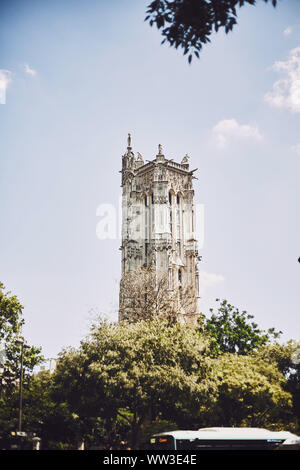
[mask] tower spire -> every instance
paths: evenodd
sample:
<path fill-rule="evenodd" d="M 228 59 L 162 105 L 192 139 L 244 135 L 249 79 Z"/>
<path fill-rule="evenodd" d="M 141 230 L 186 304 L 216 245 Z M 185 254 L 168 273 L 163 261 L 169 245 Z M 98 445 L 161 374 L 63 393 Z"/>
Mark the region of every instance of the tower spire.
<path fill-rule="evenodd" d="M 162 146 L 160 143 L 158 146 L 158 154 L 156 156 L 156 161 L 159 162 L 164 162 L 165 160 L 165 156 L 164 158 Z"/>
<path fill-rule="evenodd" d="M 127 142 L 128 144 L 127 149 L 130 150 L 131 150 L 132 146 L 131 134 L 129 132 L 128 135 Z"/>

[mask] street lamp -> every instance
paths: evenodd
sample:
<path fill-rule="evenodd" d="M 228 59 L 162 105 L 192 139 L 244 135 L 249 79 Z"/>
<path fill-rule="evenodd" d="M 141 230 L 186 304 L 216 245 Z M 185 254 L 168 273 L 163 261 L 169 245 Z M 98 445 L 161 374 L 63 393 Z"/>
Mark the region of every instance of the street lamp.
<path fill-rule="evenodd" d="M 23 355 L 24 349 L 29 348 L 29 346 L 25 344 L 25 339 L 21 337 L 15 341 L 18 345 L 19 343 L 21 347 L 21 365 L 20 369 L 19 388 L 19 413 L 18 428 L 18 432 L 22 433 L 22 397 L 23 377 Z"/>

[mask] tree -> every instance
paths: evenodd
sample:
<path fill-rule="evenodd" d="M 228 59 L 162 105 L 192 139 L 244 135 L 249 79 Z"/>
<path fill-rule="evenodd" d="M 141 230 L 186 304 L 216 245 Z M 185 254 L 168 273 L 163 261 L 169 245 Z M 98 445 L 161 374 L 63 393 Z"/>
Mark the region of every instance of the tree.
<path fill-rule="evenodd" d="M 2 379 L 2 384 L 9 384 L 14 383 L 19 370 L 20 346 L 17 341 L 20 337 L 24 321 L 22 314 L 23 307 L 18 300 L 16 296 L 12 296 L 10 292 L 5 292 L 5 286 L 0 282 L 0 342 L 2 346 L 3 355 L 2 353 L 2 374 L 0 375 L 0 379 Z M 32 346 L 24 350 L 24 364 L 25 373 L 29 374 L 37 364 L 43 361 L 44 359 L 41 355 L 41 349 Z"/>
<path fill-rule="evenodd" d="M 300 432 L 300 342 L 291 340 L 286 344 L 278 344 L 278 343 L 266 345 L 258 350 L 254 355 L 265 362 L 272 364 L 279 369 L 286 379 L 285 390 L 291 394 L 293 406 L 293 415 L 297 421 L 293 430 L 295 432 Z"/>
<path fill-rule="evenodd" d="M 208 426 L 259 426 L 270 428 L 296 430 L 295 412 L 299 403 L 299 364 L 295 362 L 296 345 L 267 344 L 251 350 L 248 355 L 228 351 L 210 358 L 210 338 L 205 331 L 201 333 L 194 328 L 156 316 L 148 321 L 111 323 L 101 320 L 93 326 L 90 335 L 82 341 L 79 348 L 65 350 L 60 355 L 54 374 L 42 373 L 32 377 L 24 392 L 24 425 L 42 437 L 42 448 L 76 449 L 82 439 L 86 444 L 118 449 L 123 441 L 135 449 L 146 444 L 151 432 L 179 429 L 195 429 Z M 0 412 L 0 420 L 10 420 L 17 406 L 17 393 Z"/>
<path fill-rule="evenodd" d="M 215 343 L 215 349 L 220 352 L 224 352 L 237 353 L 241 355 L 245 355 L 268 343 L 273 339 L 278 339 L 282 331 L 276 332 L 274 328 L 271 328 L 266 331 L 259 329 L 257 323 L 250 321 L 255 317 L 245 311 L 240 312 L 239 309 L 230 304 L 227 300 L 220 301 L 219 298 L 215 300 L 220 303 L 215 314 L 212 307 L 209 312 L 213 313 L 209 319 L 202 315 L 201 320 L 202 322 L 200 328 L 202 329 L 212 337 Z"/>
<path fill-rule="evenodd" d="M 224 28 L 226 33 L 232 30 L 237 21 L 237 7 L 241 7 L 246 4 L 255 5 L 256 0 L 175 0 L 171 1 L 167 0 L 154 0 L 148 6 L 145 21 L 149 21 L 150 26 L 156 25 L 161 31 L 163 38 L 162 44 L 166 42 L 171 46 L 177 48 L 182 48 L 184 55 L 189 53 L 188 58 L 189 64 L 192 60 L 193 54 L 199 58 L 199 53 L 203 45 L 210 41 L 210 36 L 215 29 L 216 33 L 220 28 Z M 275 8 L 278 0 L 270 0 Z M 269 0 L 263 0 L 267 3 Z"/>
<path fill-rule="evenodd" d="M 55 376 L 56 390 L 60 389 L 57 400 L 66 404 L 71 413 L 75 414 L 81 423 L 102 423 L 102 436 L 98 429 L 98 436 L 113 448 L 117 448 L 121 440 L 128 440 L 130 447 L 136 449 L 152 429 L 170 430 L 169 426 L 188 429 L 209 426 L 258 426 L 272 429 L 295 428 L 295 420 L 293 416 L 293 395 L 287 386 L 287 378 L 280 365 L 284 366 L 284 361 L 267 360 L 260 352 L 264 348 L 259 348 L 247 355 L 228 352 L 221 353 L 213 359 L 209 356 L 209 338 L 203 333 L 199 339 L 197 329 L 175 323 L 171 324 L 156 316 L 153 320 L 130 323 L 111 324 L 102 321 L 94 329 L 78 350 L 66 351 L 61 357 Z"/>
<path fill-rule="evenodd" d="M 33 375 L 27 383 L 23 391 L 23 429 L 27 432 L 36 434 L 41 440 L 42 449 L 77 449 L 82 435 L 82 424 L 76 415 L 70 409 L 66 402 L 60 401 L 56 398 L 53 377 L 49 372 L 45 371 Z M 16 429 L 16 418 L 18 415 L 19 399 L 17 386 L 12 394 L 6 397 L 5 406 L 0 408 L 0 427 L 2 431 L 2 441 L 5 448 L 10 448 L 10 432 Z"/>
<path fill-rule="evenodd" d="M 284 429 L 288 426 L 293 428 L 294 422 L 292 403 L 292 396 L 286 388 L 286 378 L 273 361 L 269 362 L 258 356 L 242 356 L 230 353 L 225 353 L 215 359 L 215 366 L 214 373 L 216 382 L 218 386 L 218 397 L 206 415 L 208 425 L 264 427 L 271 429 Z"/>
<path fill-rule="evenodd" d="M 22 314 L 23 307 L 16 297 L 5 291 L 4 285 L 0 282 L 0 342 L 2 345 L 2 351 L 0 369 L 0 411 L 0 435 L 15 430 L 17 426 L 18 415 L 16 403 L 18 382 L 20 375 L 20 355 L 21 353 L 20 346 L 17 341 L 19 339 L 24 321 Z M 41 349 L 33 346 L 24 349 L 23 367 L 24 379 L 24 386 L 25 388 L 35 366 L 44 360 L 41 354 Z"/>
<path fill-rule="evenodd" d="M 41 439 L 43 449 L 77 449 L 82 435 L 82 424 L 76 415 L 70 409 L 67 403 L 58 401 L 55 396 L 55 391 L 53 374 L 46 371 L 33 376 L 24 391 L 23 403 L 24 415 L 24 429 L 29 429 L 37 434 Z"/>
<path fill-rule="evenodd" d="M 193 328 L 181 325 L 177 322 L 172 324 L 161 318 L 154 318 L 153 320 L 130 323 L 111 324 L 101 321 L 99 325 L 94 327 L 89 338 L 82 342 L 78 351 L 65 351 L 60 358 L 55 375 L 55 381 L 61 392 L 61 399 L 68 403 L 72 411 L 78 415 L 81 420 L 99 417 L 105 421 L 106 432 L 109 436 L 111 445 L 118 445 L 111 440 L 116 430 L 111 427 L 120 418 L 127 424 L 126 433 L 131 448 L 138 448 L 142 429 L 151 422 L 161 419 L 176 421 L 185 416 L 195 416 L 213 399 L 215 386 L 213 377 L 210 373 L 210 360 L 206 354 L 208 342 L 203 336 L 199 338 L 197 331 Z"/>
<path fill-rule="evenodd" d="M 150 320 L 159 316 L 164 318 L 172 323 L 179 319 L 188 323 L 192 323 L 195 313 L 195 304 L 196 294 L 191 286 L 185 285 L 176 285 L 170 290 L 168 273 L 163 272 L 157 272 L 152 266 L 148 266 L 129 272 L 122 276 L 120 287 L 120 318 L 124 320 L 136 321 L 143 320 Z"/>

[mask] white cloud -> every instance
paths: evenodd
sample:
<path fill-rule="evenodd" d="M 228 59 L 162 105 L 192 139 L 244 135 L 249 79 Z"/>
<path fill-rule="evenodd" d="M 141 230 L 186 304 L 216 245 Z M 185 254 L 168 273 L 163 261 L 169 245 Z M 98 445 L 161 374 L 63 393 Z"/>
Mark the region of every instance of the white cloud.
<path fill-rule="evenodd" d="M 6 91 L 8 86 L 11 81 L 11 77 L 12 75 L 10 71 L 2 69 L 0 69 L 0 104 L 5 104 L 6 100 Z"/>
<path fill-rule="evenodd" d="M 201 295 L 210 287 L 216 284 L 225 280 L 225 278 L 221 275 L 213 273 L 206 273 L 208 272 L 201 271 L 199 274 L 199 281 L 200 291 Z"/>
<path fill-rule="evenodd" d="M 213 128 L 213 133 L 219 147 L 223 148 L 233 139 L 250 139 L 258 141 L 262 139 L 262 136 L 258 129 L 256 125 L 239 124 L 234 118 L 222 120 L 216 124 Z"/>
<path fill-rule="evenodd" d="M 300 143 L 297 144 L 291 147 L 291 149 L 295 152 L 300 156 Z"/>
<path fill-rule="evenodd" d="M 287 36 L 291 35 L 292 33 L 292 26 L 291 28 L 290 26 L 286 28 L 283 32 L 284 35 Z"/>
<path fill-rule="evenodd" d="M 300 112 L 300 46 L 290 51 L 287 61 L 279 61 L 274 64 L 272 68 L 279 73 L 282 72 L 284 77 L 275 82 L 271 91 L 265 94 L 264 98 L 266 102 L 275 107 L 282 108 L 286 108 L 295 113 Z"/>
<path fill-rule="evenodd" d="M 25 73 L 30 74 L 28 75 L 35 76 L 37 74 L 36 70 L 32 69 L 28 64 L 25 64 Z"/>

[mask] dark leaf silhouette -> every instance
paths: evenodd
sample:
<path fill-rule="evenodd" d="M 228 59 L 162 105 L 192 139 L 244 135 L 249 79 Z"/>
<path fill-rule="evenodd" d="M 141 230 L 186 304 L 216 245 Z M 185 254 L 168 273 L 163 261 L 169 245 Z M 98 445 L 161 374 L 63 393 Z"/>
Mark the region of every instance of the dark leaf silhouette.
<path fill-rule="evenodd" d="M 183 50 L 184 55 L 188 53 L 188 62 L 191 63 L 193 53 L 197 52 L 196 56 L 198 57 L 203 45 L 210 41 L 209 36 L 212 34 L 213 30 L 217 32 L 220 28 L 224 28 L 226 34 L 232 30 L 235 24 L 237 24 L 236 17 L 237 16 L 236 7 L 241 7 L 246 4 L 255 5 L 257 0 L 175 0 L 171 1 L 167 0 L 154 0 L 149 4 L 147 8 L 145 21 L 149 21 L 150 26 L 156 25 L 161 31 L 163 38 L 162 43 L 168 42 L 170 46 L 177 48 L 180 46 Z M 269 0 L 274 7 L 276 6 L 278 0 Z M 268 0 L 261 0 L 268 4 Z"/>

